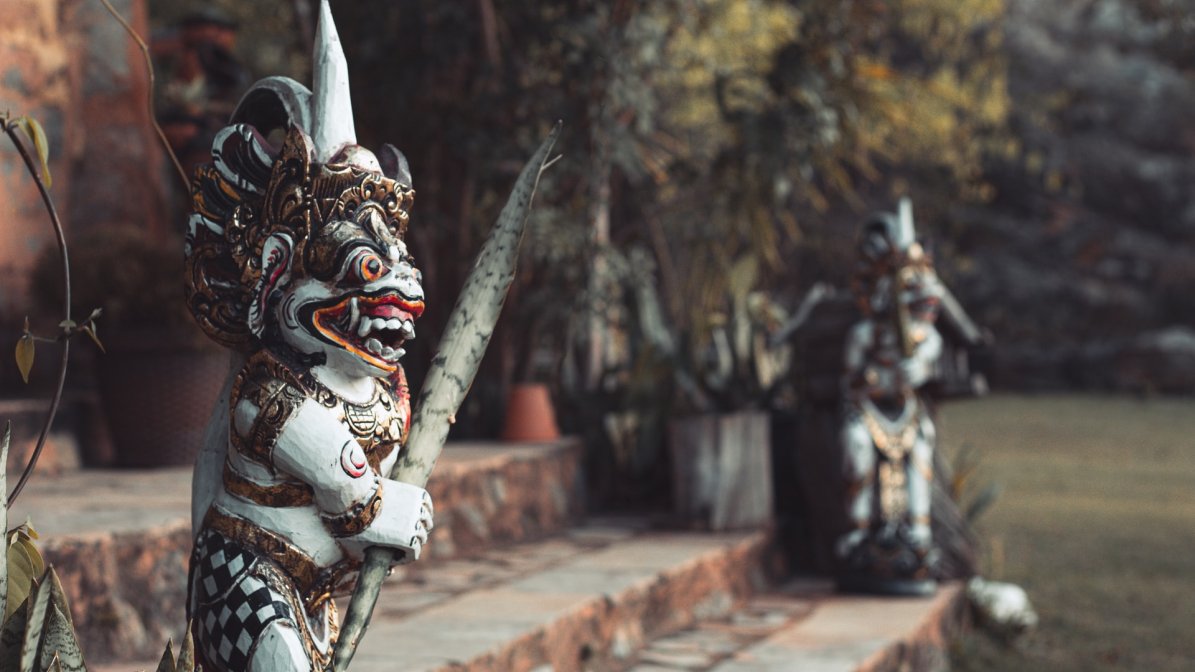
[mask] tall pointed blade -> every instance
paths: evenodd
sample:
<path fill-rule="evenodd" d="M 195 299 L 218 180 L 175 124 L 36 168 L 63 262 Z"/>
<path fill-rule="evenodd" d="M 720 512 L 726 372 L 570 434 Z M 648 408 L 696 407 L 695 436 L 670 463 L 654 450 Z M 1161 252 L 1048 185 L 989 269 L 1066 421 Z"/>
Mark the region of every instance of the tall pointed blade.
<path fill-rule="evenodd" d="M 344 146 L 357 143 L 350 96 L 348 68 L 340 40 L 332 16 L 328 0 L 321 0 L 313 61 L 314 78 L 311 105 L 312 138 L 316 148 L 318 162 L 325 163 Z"/>
<path fill-rule="evenodd" d="M 539 178 L 561 129 L 559 121 L 522 171 L 507 202 L 476 260 L 450 316 L 441 342 L 423 386 L 407 443 L 391 475 L 396 480 L 425 486 L 447 437 L 451 421 L 473 381 L 514 275 L 526 221 Z M 367 552 L 351 601 L 348 606 L 329 670 L 345 672 L 367 627 L 383 581 L 395 555 L 394 549 L 371 547 Z"/>

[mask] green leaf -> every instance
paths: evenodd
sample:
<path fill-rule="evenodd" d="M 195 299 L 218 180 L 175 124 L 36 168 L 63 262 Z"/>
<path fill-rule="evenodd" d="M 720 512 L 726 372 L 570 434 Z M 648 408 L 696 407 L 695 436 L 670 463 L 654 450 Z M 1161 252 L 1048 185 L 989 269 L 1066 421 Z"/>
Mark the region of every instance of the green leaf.
<path fill-rule="evenodd" d="M 26 627 L 29 608 L 29 604 L 27 600 L 19 605 L 9 618 L 8 616 L 0 630 L 0 670 L 7 672 L 18 668 L 23 635 Z"/>
<path fill-rule="evenodd" d="M 8 576 L 6 618 L 10 616 L 33 590 L 38 578 L 44 573 L 44 562 L 40 553 L 31 541 L 37 536 L 30 524 L 27 522 L 8 532 L 7 551 L 8 556 L 6 565 Z"/>
<path fill-rule="evenodd" d="M 34 340 L 31 334 L 25 333 L 19 340 L 16 346 L 15 356 L 19 371 L 25 383 L 29 383 L 29 375 L 33 365 L 35 357 L 35 345 Z"/>
<path fill-rule="evenodd" d="M 103 311 L 102 307 L 100 308 L 95 308 L 89 315 L 86 320 L 88 322 L 92 322 L 97 319 L 102 315 Z"/>
<path fill-rule="evenodd" d="M 68 331 L 77 327 L 77 323 L 73 320 L 63 320 L 57 325 L 67 331 Z"/>
<path fill-rule="evenodd" d="M 196 666 L 195 661 L 195 647 L 192 632 L 192 622 L 188 621 L 186 627 L 186 634 L 184 638 L 182 646 L 179 651 L 175 668 L 176 672 L 193 672 Z"/>
<path fill-rule="evenodd" d="M 56 669 L 62 672 L 82 672 L 86 670 L 82 649 L 72 624 L 61 608 L 55 604 L 51 604 L 48 608 L 39 658 L 46 672 Z"/>
<path fill-rule="evenodd" d="M 47 614 L 50 606 L 51 588 L 45 584 L 35 587 L 30 597 L 30 605 L 27 624 L 24 634 L 20 657 L 20 672 L 33 672 L 40 661 L 38 654 L 41 649 L 41 645 L 47 619 Z"/>
<path fill-rule="evenodd" d="M 7 605 L 5 618 L 11 617 L 19 605 L 25 602 L 32 592 L 36 581 L 31 562 L 27 555 L 11 547 L 9 548 L 7 569 L 9 574 L 9 578 L 7 590 Z"/>
<path fill-rule="evenodd" d="M 65 590 L 62 585 L 60 579 L 52 565 L 47 568 L 44 579 L 51 589 L 51 603 L 57 607 L 64 616 L 68 625 L 73 628 L 73 621 Z"/>
<path fill-rule="evenodd" d="M 32 142 L 41 164 L 42 179 L 47 190 L 52 186 L 52 180 L 48 164 L 48 157 L 49 151 L 47 138 L 41 125 L 35 118 L 24 116 L 16 121 Z"/>
<path fill-rule="evenodd" d="M 735 261 L 728 273 L 727 281 L 729 293 L 735 301 L 745 301 L 748 294 L 757 281 L 759 274 L 759 259 L 752 255 L 746 254 Z"/>
<path fill-rule="evenodd" d="M 175 672 L 176 668 L 175 659 L 173 653 L 173 647 L 172 640 L 168 639 L 166 647 L 159 664 L 156 669 L 156 672 Z"/>

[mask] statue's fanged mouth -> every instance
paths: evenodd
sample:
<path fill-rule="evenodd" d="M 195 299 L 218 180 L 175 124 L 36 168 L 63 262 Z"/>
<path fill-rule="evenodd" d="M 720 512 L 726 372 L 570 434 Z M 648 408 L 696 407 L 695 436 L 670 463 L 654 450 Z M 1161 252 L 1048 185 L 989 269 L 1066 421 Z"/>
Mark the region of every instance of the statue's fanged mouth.
<path fill-rule="evenodd" d="M 315 308 L 312 314 L 312 323 L 321 336 L 360 357 L 372 365 L 387 371 L 395 370 L 404 351 L 401 346 L 415 337 L 414 322 L 424 311 L 423 301 L 409 301 L 393 293 L 376 296 L 352 295 L 333 305 Z"/>

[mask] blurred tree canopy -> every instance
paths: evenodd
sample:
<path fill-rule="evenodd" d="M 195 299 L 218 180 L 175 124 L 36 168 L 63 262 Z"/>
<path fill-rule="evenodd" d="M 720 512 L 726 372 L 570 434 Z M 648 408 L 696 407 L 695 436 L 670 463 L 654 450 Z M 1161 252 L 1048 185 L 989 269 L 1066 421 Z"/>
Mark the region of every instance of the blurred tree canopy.
<path fill-rule="evenodd" d="M 727 274 L 745 256 L 756 260 L 760 285 L 790 299 L 813 279 L 843 279 L 858 216 L 910 192 L 930 219 L 946 211 L 935 204 L 989 198 L 981 167 L 985 153 L 1012 150 L 1002 130 L 1009 107 L 999 32 L 1004 0 L 543 0 L 364 0 L 332 4 L 348 55 L 359 137 L 369 147 L 391 141 L 408 154 L 418 196 L 410 238 L 432 300 L 445 308 L 427 313 L 419 342 L 434 344 L 460 282 L 524 158 L 554 120 L 564 119 L 563 158 L 544 177 L 522 269 L 487 366 L 497 378 L 559 376 L 563 366 L 581 377 L 617 363 L 618 332 L 629 324 L 623 279 L 631 249 L 648 249 L 657 266 L 665 314 L 675 329 L 698 339 L 727 307 Z M 243 50 L 289 50 L 287 58 L 245 59 L 249 63 L 293 64 L 288 74 L 306 80 L 296 33 L 312 0 L 297 0 L 262 15 L 254 3 L 219 3 L 241 21 Z M 174 0 L 158 16 L 183 16 L 188 3 Z"/>
<path fill-rule="evenodd" d="M 498 206 L 518 162 L 553 119 L 565 119 L 564 160 L 550 171 L 529 247 L 527 272 L 518 298 L 520 319 L 564 320 L 587 292 L 605 294 L 587 277 L 599 248 L 649 247 L 659 264 L 669 315 L 680 327 L 701 330 L 701 319 L 724 301 L 725 274 L 740 255 L 759 257 L 766 282 L 799 285 L 795 260 L 810 257 L 805 248 L 840 247 L 852 237 L 857 213 L 904 190 L 926 201 L 981 200 L 990 196 L 981 171 L 984 153 L 1009 149 L 1002 131 L 1009 106 L 1000 47 L 1002 0 L 717 0 L 642 2 L 535 2 L 407 0 L 336 5 L 351 64 L 359 127 L 369 141 L 395 141 L 411 158 L 419 195 L 419 225 L 411 230 L 429 281 L 441 296 L 452 291 Z M 831 250 L 830 265 L 849 251 Z"/>

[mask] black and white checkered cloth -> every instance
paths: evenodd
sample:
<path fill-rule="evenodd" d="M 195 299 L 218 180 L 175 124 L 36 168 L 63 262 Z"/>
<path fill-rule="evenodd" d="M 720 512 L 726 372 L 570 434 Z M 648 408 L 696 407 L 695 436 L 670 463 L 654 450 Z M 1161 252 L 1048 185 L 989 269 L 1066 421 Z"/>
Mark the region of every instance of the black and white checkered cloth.
<path fill-rule="evenodd" d="M 203 533 L 196 544 L 192 584 L 193 611 L 190 618 L 196 623 L 201 646 L 209 664 L 218 666 L 222 672 L 243 672 L 247 669 L 252 645 L 272 621 L 283 619 L 295 624 L 293 611 L 284 598 L 251 572 L 256 558 L 241 546 L 210 530 Z"/>

